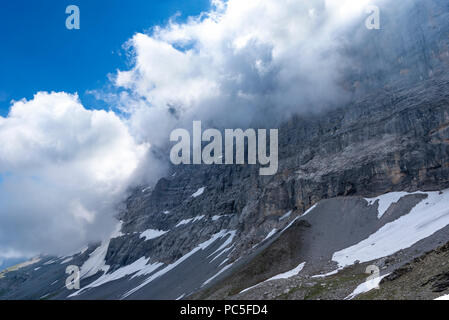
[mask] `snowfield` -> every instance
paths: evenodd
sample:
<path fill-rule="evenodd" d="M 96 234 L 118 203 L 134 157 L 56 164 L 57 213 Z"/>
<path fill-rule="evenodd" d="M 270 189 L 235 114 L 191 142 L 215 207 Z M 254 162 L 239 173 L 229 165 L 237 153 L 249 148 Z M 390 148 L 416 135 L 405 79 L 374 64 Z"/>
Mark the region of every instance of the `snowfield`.
<path fill-rule="evenodd" d="M 409 213 L 386 225 L 381 228 L 366 239 L 355 245 L 334 253 L 332 260 L 338 263 L 340 267 L 351 265 L 358 260 L 363 263 L 394 254 L 399 251 L 410 247 L 419 241 L 428 237 L 449 224 L 449 189 L 442 192 L 426 192 L 428 198 L 424 199 L 412 209 Z M 386 206 L 386 204 L 394 202 L 399 195 L 390 195 L 386 194 L 382 203 L 382 211 Z"/>

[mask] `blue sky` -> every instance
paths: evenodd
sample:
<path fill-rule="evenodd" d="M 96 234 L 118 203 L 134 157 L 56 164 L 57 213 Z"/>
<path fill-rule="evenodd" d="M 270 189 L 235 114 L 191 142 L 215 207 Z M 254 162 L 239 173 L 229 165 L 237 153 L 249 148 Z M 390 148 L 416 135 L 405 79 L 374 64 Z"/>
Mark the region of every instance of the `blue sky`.
<path fill-rule="evenodd" d="M 29 99 L 38 91 L 55 91 L 78 92 L 85 106 L 96 108 L 107 107 L 100 101 L 96 101 L 92 95 L 86 94 L 86 91 L 102 88 L 107 82 L 107 74 L 126 66 L 127 61 L 122 46 L 135 32 L 142 32 L 155 25 L 165 24 L 171 16 L 180 11 L 182 20 L 191 15 L 196 15 L 209 8 L 209 0 L 166 0 L 162 1 L 146 0 L 74 0 L 70 1 L 60 0 L 42 0 L 38 1 L 22 0 L 2 1 L 0 5 L 0 116 L 6 116 L 10 107 L 10 100 Z M 81 14 L 81 30 L 67 30 L 64 22 L 68 16 L 65 12 L 66 7 L 71 4 L 79 6 Z"/>

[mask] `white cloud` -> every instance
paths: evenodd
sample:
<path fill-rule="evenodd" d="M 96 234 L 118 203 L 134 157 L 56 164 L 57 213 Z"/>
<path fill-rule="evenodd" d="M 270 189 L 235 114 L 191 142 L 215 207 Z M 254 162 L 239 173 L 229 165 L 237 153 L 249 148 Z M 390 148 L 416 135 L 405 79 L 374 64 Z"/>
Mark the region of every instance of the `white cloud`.
<path fill-rule="evenodd" d="M 139 137 L 156 145 L 165 143 L 168 132 L 176 126 L 191 124 L 192 119 L 211 121 L 217 126 L 247 126 L 253 121 L 282 120 L 297 112 L 324 109 L 344 95 L 338 84 L 340 70 L 348 61 L 338 53 L 342 43 L 340 38 L 354 21 L 363 17 L 366 0 L 361 1 L 356 4 L 352 1 L 316 0 L 311 1 L 297 0 L 254 0 L 250 1 L 230 0 L 226 2 L 214 0 L 211 11 L 179 23 L 172 19 L 166 27 L 155 27 L 150 34 L 137 33 L 127 44 L 134 55 L 134 66 L 131 70 L 118 72 L 115 78 L 115 85 L 126 90 L 120 97 L 119 105 L 130 114 L 130 122 Z"/>
<path fill-rule="evenodd" d="M 31 101 L 23 100 L 14 103 L 7 118 L 0 117 L 0 207 L 0 256 L 10 256 L 12 252 L 19 252 L 26 255 L 41 253 L 62 254 L 77 249 L 89 241 L 99 240 L 110 232 L 114 225 L 115 206 L 122 197 L 130 179 L 146 155 L 149 145 L 137 145 L 123 121 L 112 112 L 85 109 L 75 94 L 39 92 Z"/>

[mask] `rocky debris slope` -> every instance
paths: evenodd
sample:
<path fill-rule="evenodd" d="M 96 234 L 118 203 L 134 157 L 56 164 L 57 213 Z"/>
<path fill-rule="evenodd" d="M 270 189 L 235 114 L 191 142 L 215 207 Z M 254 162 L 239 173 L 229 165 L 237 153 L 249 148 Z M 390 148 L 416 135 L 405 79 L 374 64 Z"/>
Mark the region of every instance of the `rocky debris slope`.
<path fill-rule="evenodd" d="M 353 298 L 370 289 L 365 282 L 369 276 L 366 272 L 368 266 L 377 273 L 378 282 L 385 277 L 381 285 L 402 269 L 404 264 L 449 241 L 449 189 L 441 192 L 389 193 L 377 198 L 345 197 L 321 201 L 306 214 L 301 216 L 287 229 L 275 237 L 271 244 L 246 263 L 237 268 L 221 281 L 191 297 L 193 298 L 234 299 L 335 299 Z M 442 291 L 447 291 L 447 287 L 441 287 Z M 441 269 L 438 264 L 433 269 Z M 302 266 L 299 271 L 296 266 Z M 414 296 L 420 296 L 416 291 Z"/>

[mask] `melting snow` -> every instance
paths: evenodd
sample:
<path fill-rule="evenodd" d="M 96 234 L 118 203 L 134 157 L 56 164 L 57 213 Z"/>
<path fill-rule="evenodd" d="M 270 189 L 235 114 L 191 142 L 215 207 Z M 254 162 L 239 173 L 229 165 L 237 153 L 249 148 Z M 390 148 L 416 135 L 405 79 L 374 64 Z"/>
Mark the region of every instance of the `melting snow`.
<path fill-rule="evenodd" d="M 332 260 L 335 261 L 342 267 L 353 264 L 357 259 L 361 262 L 365 262 L 369 261 L 390 255 L 402 249 L 408 248 L 419 241 L 428 237 L 449 224 L 449 189 L 441 193 L 437 192 L 428 192 L 428 197 L 415 206 L 409 213 L 386 225 L 381 228 L 366 239 L 355 245 L 337 252 L 333 255 Z"/>
<path fill-rule="evenodd" d="M 191 222 L 192 220 L 193 222 L 193 218 L 189 218 L 191 219 L 185 219 L 180 221 L 175 227 L 179 227 L 179 226 L 187 224 Z"/>
<path fill-rule="evenodd" d="M 61 262 L 61 264 L 65 264 L 73 260 L 73 257 L 70 257 L 66 259 Z"/>
<path fill-rule="evenodd" d="M 85 261 L 81 267 L 80 274 L 80 278 L 87 278 L 94 275 L 100 271 L 106 271 L 110 268 L 106 264 L 105 259 L 109 245 L 110 239 L 102 242 L 100 246 L 98 247 L 90 254 L 89 258 Z"/>
<path fill-rule="evenodd" d="M 269 281 L 283 279 L 287 279 L 297 275 L 302 271 L 306 263 L 304 262 L 303 262 L 295 268 L 291 270 L 281 274 L 277 275 L 266 280 L 260 283 L 248 288 L 241 291 L 240 294 L 250 290 L 264 283 Z"/>
<path fill-rule="evenodd" d="M 265 281 L 268 281 L 280 279 L 287 279 L 297 275 L 298 274 L 302 271 L 305 265 L 305 262 L 303 262 L 295 268 L 291 270 L 281 274 L 275 276 Z"/>
<path fill-rule="evenodd" d="M 158 266 L 159 268 L 162 264 L 160 263 L 147 265 L 149 259 L 143 257 L 131 264 L 118 269 L 110 274 L 105 273 L 100 277 L 98 279 L 69 296 L 70 297 L 76 296 L 80 294 L 84 291 L 90 288 L 98 287 L 112 281 L 118 280 L 124 277 L 134 274 L 143 270 L 148 270 L 148 268 L 153 268 L 153 272 Z"/>
<path fill-rule="evenodd" d="M 227 265 L 220 270 L 220 271 L 210 278 L 203 283 L 201 287 L 203 287 L 209 283 L 225 271 L 229 269 L 233 264 L 232 263 L 228 265 Z"/>
<path fill-rule="evenodd" d="M 313 210 L 314 210 L 318 203 L 316 203 L 316 204 L 309 208 L 303 215 L 299 216 L 298 216 L 289 223 L 281 232 L 281 234 L 286 230 L 292 226 L 298 219 L 305 216 L 311 212 Z"/>
<path fill-rule="evenodd" d="M 333 275 L 337 274 L 341 269 L 340 267 L 339 269 L 337 269 L 328 273 L 319 275 L 315 275 L 310 278 L 323 278 Z"/>
<path fill-rule="evenodd" d="M 286 219 L 290 217 L 292 213 L 292 211 L 290 211 L 288 212 L 281 217 L 280 216 L 279 221 L 285 220 Z"/>
<path fill-rule="evenodd" d="M 227 258 L 221 262 L 219 266 L 221 266 L 229 261 L 229 258 Z"/>
<path fill-rule="evenodd" d="M 157 230 L 153 229 L 148 229 L 140 234 L 140 238 L 145 238 L 145 242 L 146 241 L 157 238 L 167 233 L 168 231 Z"/>
<path fill-rule="evenodd" d="M 151 189 L 151 187 L 147 187 L 143 189 L 142 188 L 142 193 L 144 193 L 149 190 Z"/>
<path fill-rule="evenodd" d="M 449 300 L 449 294 L 447 295 L 446 295 L 439 297 L 433 300 Z"/>
<path fill-rule="evenodd" d="M 272 237 L 277 231 L 277 229 L 273 229 L 262 241 L 263 242 L 268 239 Z"/>
<path fill-rule="evenodd" d="M 177 298 L 176 297 L 176 301 L 183 299 L 186 295 L 185 293 L 183 294 Z"/>
<path fill-rule="evenodd" d="M 307 215 L 312 211 L 315 209 L 318 204 L 317 202 L 316 204 L 311 207 L 302 215 L 297 217 L 288 224 L 281 232 L 282 233 L 289 228 L 301 217 L 303 217 Z"/>
<path fill-rule="evenodd" d="M 228 239 L 215 251 L 211 254 L 210 253 L 209 257 L 214 255 L 218 252 L 223 251 L 232 243 L 236 235 L 236 231 L 229 231 L 222 237 L 229 235 Z M 217 257 L 222 254 L 220 253 Z M 230 249 L 229 247 L 228 250 Z"/>
<path fill-rule="evenodd" d="M 100 271 L 106 272 L 109 270 L 109 266 L 106 265 L 105 259 L 109 245 L 111 239 L 122 236 L 121 229 L 123 222 L 121 221 L 117 224 L 116 228 L 109 239 L 102 241 L 101 245 L 97 248 L 90 254 L 88 258 L 81 267 L 80 274 L 80 278 L 87 278 L 94 275 Z"/>
<path fill-rule="evenodd" d="M 315 204 L 306 211 L 302 216 L 303 217 L 307 215 L 312 211 L 315 209 L 318 204 L 317 202 L 316 204 Z"/>
<path fill-rule="evenodd" d="M 204 192 L 205 191 L 205 187 L 203 187 L 199 188 L 193 195 L 192 193 L 192 197 L 196 198 L 197 197 L 201 196 Z"/>
<path fill-rule="evenodd" d="M 153 274 L 147 279 L 142 283 L 140 285 L 124 294 L 122 298 L 125 298 L 136 292 L 156 279 L 162 276 L 170 271 L 186 260 L 197 252 L 206 249 L 216 241 L 224 237 L 230 233 L 226 230 L 223 230 L 218 233 L 214 235 L 208 240 L 200 244 L 195 248 L 175 262 L 166 266 L 157 272 Z M 132 277 L 136 277 L 145 274 L 141 271 Z"/>
<path fill-rule="evenodd" d="M 350 300 L 357 296 L 358 295 L 368 292 L 379 287 L 379 285 L 382 279 L 388 275 L 388 274 L 382 276 L 371 279 L 359 285 L 350 295 L 345 298 L 345 300 Z"/>
<path fill-rule="evenodd" d="M 367 200 L 370 206 L 375 204 L 378 200 L 378 218 L 380 219 L 386 212 L 390 207 L 392 204 L 396 203 L 403 197 L 407 195 L 413 194 L 417 194 L 415 193 L 399 192 L 392 192 L 380 196 L 375 198 L 368 198 L 364 199 Z"/>
<path fill-rule="evenodd" d="M 193 218 L 185 219 L 179 222 L 175 227 L 175 228 L 183 225 L 189 224 L 191 222 L 195 222 L 201 220 L 206 216 L 204 215 L 200 216 L 198 216 Z"/>

